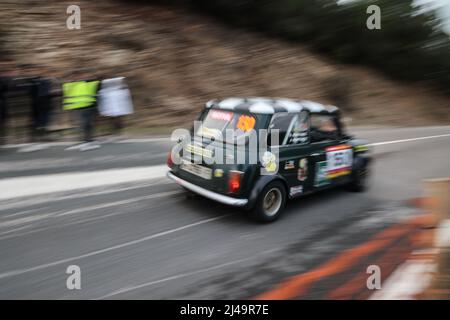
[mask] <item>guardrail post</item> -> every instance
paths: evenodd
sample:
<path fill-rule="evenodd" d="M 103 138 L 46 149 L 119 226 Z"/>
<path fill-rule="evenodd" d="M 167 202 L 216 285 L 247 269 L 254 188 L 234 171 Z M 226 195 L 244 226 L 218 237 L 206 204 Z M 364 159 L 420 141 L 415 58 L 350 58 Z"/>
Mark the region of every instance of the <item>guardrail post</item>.
<path fill-rule="evenodd" d="M 426 207 L 427 211 L 435 215 L 440 223 L 447 219 L 450 219 L 450 178 L 441 178 L 439 179 L 430 179 L 424 181 L 425 195 L 427 199 L 426 203 Z"/>
<path fill-rule="evenodd" d="M 435 235 L 435 245 L 439 250 L 437 261 L 438 265 L 436 276 L 433 281 L 430 289 L 426 295 L 426 298 L 437 299 L 449 299 L 450 295 L 450 178 L 443 178 L 441 179 L 432 179 L 424 181 L 425 194 L 426 198 L 425 207 L 426 211 L 436 216 L 438 224 Z"/>

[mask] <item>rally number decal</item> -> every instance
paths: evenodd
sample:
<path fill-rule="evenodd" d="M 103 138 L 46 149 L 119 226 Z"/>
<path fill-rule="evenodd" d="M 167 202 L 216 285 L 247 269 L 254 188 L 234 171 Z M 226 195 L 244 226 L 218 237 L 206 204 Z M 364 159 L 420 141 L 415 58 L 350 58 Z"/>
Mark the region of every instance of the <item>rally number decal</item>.
<path fill-rule="evenodd" d="M 347 145 L 341 145 L 330 147 L 326 149 L 327 165 L 327 175 L 329 179 L 334 178 L 351 173 L 351 169 L 353 161 L 353 151 L 351 146 Z"/>

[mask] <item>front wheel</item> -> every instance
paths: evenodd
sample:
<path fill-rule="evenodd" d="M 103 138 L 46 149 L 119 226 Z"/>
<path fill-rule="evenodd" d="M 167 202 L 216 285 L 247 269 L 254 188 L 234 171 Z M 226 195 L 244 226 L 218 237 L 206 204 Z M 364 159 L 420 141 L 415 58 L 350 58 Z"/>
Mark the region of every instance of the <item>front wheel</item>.
<path fill-rule="evenodd" d="M 255 207 L 253 211 L 253 215 L 258 221 L 265 222 L 270 222 L 274 221 L 278 219 L 284 208 L 286 203 L 286 190 L 283 184 L 277 180 L 266 185 L 258 197 Z"/>
<path fill-rule="evenodd" d="M 349 185 L 349 189 L 352 191 L 357 192 L 362 192 L 367 190 L 368 186 L 369 173 L 369 169 L 367 165 L 366 166 L 362 166 L 353 171 L 352 178 L 352 180 Z"/>

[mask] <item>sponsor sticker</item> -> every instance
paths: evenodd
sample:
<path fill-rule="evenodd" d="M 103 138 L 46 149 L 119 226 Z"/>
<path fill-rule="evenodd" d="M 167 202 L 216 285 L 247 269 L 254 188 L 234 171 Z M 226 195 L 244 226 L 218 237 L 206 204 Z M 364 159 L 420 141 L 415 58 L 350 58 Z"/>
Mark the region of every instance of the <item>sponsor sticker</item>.
<path fill-rule="evenodd" d="M 192 154 L 194 154 L 202 156 L 207 158 L 211 158 L 213 155 L 213 154 L 212 150 L 202 148 L 202 147 L 191 144 L 188 144 L 185 148 L 185 150 Z"/>
<path fill-rule="evenodd" d="M 277 161 L 276 156 L 272 153 L 268 151 L 266 151 L 263 156 L 262 159 L 262 164 L 266 171 L 270 173 L 278 171 L 277 170 Z"/>
<path fill-rule="evenodd" d="M 300 160 L 299 161 L 297 176 L 297 179 L 300 181 L 304 181 L 307 179 L 308 173 L 308 159 L 306 158 L 304 158 Z"/>
<path fill-rule="evenodd" d="M 214 177 L 218 177 L 217 178 L 223 177 L 224 171 L 221 169 L 215 169 L 214 173 Z"/>
<path fill-rule="evenodd" d="M 307 142 L 308 142 L 308 131 L 301 131 L 297 129 L 291 133 L 290 142 L 290 143 L 295 144 L 303 144 Z"/>
<path fill-rule="evenodd" d="M 215 119 L 216 120 L 220 120 L 228 122 L 231 121 L 232 117 L 233 117 L 233 113 L 231 112 L 222 111 L 218 110 L 211 110 L 211 118 Z"/>
<path fill-rule="evenodd" d="M 303 193 L 303 186 L 301 185 L 293 187 L 290 188 L 290 196 L 292 196 Z"/>
<path fill-rule="evenodd" d="M 326 153 L 326 161 L 318 162 L 316 165 L 315 186 L 319 187 L 330 183 L 330 180 L 341 176 L 346 175 L 351 173 L 351 169 L 353 162 L 353 151 L 352 146 L 343 144 L 345 145 L 332 146 L 325 149 Z"/>
<path fill-rule="evenodd" d="M 330 181 L 327 174 L 327 161 L 323 161 L 321 162 L 317 162 L 316 164 L 315 181 L 314 185 L 317 187 L 323 186 L 328 184 L 331 182 Z"/>
<path fill-rule="evenodd" d="M 245 115 L 241 115 L 238 120 L 237 125 L 236 123 L 236 128 L 241 130 L 245 132 L 251 131 L 254 127 L 256 122 L 256 120 L 253 116 Z"/>
<path fill-rule="evenodd" d="M 355 146 L 354 148 L 355 152 L 364 152 L 369 150 L 369 148 L 365 145 L 358 145 L 360 146 Z"/>
<path fill-rule="evenodd" d="M 220 130 L 216 129 L 206 128 L 208 127 L 202 126 L 199 129 L 199 135 L 204 137 L 211 138 L 216 137 L 221 135 Z"/>
<path fill-rule="evenodd" d="M 285 162 L 285 166 L 284 169 L 286 170 L 293 169 L 295 168 L 295 164 L 294 160 L 290 160 Z"/>

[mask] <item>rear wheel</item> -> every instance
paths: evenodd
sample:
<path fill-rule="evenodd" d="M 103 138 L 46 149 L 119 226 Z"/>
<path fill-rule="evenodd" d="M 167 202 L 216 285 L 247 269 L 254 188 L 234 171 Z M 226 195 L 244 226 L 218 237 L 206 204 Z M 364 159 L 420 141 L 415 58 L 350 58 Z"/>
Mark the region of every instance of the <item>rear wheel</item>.
<path fill-rule="evenodd" d="M 265 186 L 258 198 L 255 207 L 253 211 L 253 215 L 258 221 L 265 222 L 270 222 L 275 221 L 279 217 L 285 206 L 286 200 L 286 190 L 283 184 L 278 181 L 274 181 Z"/>

